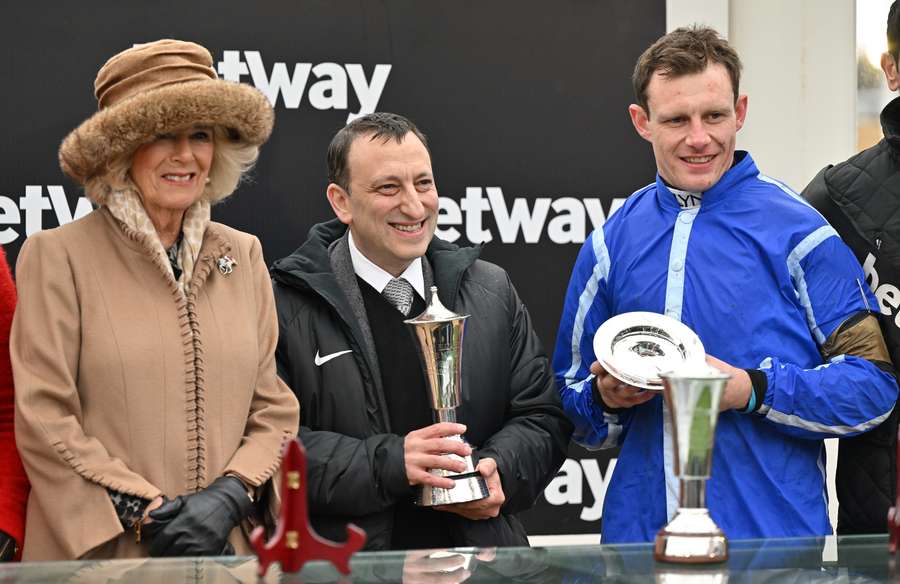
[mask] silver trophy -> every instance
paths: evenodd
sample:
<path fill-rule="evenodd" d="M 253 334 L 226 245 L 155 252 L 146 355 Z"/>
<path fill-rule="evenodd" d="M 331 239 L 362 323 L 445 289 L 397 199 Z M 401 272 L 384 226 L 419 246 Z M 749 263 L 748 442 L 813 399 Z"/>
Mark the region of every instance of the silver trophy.
<path fill-rule="evenodd" d="M 679 477 L 681 490 L 678 509 L 673 519 L 657 533 L 653 555 L 657 560 L 684 563 L 710 563 L 727 561 L 728 547 L 725 535 L 710 517 L 705 501 L 706 481 L 710 476 L 715 430 L 719 413 L 719 404 L 726 384 L 730 376 L 706 365 L 691 364 L 671 373 L 662 374 L 665 402 L 668 407 L 673 429 L 674 472 Z"/>
<path fill-rule="evenodd" d="M 469 315 L 459 315 L 446 308 L 439 300 L 436 286 L 431 286 L 431 301 L 425 311 L 416 317 L 405 321 L 411 328 L 422 363 L 435 422 L 457 422 L 455 408 L 461 404 L 461 362 L 462 344 L 465 328 L 465 322 Z M 461 457 L 454 454 L 446 454 L 451 458 L 464 461 L 466 468 L 461 474 L 437 468 L 429 470 L 434 475 L 453 479 L 456 483 L 454 488 L 448 489 L 422 485 L 417 488 L 416 504 L 420 506 L 431 506 L 470 502 L 486 498 L 489 494 L 486 482 L 476 470 L 471 456 Z M 465 443 L 461 434 L 447 437 Z"/>

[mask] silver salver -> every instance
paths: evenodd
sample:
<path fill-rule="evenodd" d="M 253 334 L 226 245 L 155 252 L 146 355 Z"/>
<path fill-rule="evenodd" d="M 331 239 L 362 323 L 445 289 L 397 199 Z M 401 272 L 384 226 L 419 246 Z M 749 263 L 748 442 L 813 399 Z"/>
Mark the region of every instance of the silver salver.
<path fill-rule="evenodd" d="M 688 327 L 676 319 L 660 314 L 648 312 L 630 312 L 617 315 L 604 322 L 596 331 L 593 342 L 595 355 L 598 361 L 609 374 L 630 385 L 648 390 L 663 391 L 662 373 L 679 369 L 685 365 L 705 363 L 705 350 L 698 336 Z"/>

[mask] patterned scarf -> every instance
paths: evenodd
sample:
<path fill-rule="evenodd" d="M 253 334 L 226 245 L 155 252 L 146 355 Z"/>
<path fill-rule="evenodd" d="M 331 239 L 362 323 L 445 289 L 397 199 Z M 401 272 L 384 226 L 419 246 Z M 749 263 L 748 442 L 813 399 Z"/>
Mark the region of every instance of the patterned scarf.
<path fill-rule="evenodd" d="M 151 251 L 159 256 L 160 264 L 168 267 L 169 274 L 175 279 L 167 252 L 164 248 L 157 232 L 145 209 L 139 196 L 134 190 L 129 189 L 113 193 L 107 198 L 105 205 L 113 216 L 124 225 L 135 232 L 143 235 L 152 247 Z M 182 241 L 179 247 L 177 262 L 182 271 L 177 281 L 179 288 L 186 297 L 189 292 L 189 286 L 206 229 L 210 221 L 210 204 L 205 200 L 200 199 L 185 211 L 182 223 Z"/>

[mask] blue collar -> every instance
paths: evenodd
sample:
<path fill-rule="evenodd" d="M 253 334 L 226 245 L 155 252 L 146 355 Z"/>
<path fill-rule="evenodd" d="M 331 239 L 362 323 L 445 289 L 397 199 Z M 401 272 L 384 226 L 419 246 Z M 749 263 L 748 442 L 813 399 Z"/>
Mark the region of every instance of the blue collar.
<path fill-rule="evenodd" d="M 740 183 L 757 176 L 760 172 L 749 153 L 745 151 L 735 151 L 733 166 L 727 171 L 713 187 L 703 193 L 701 209 L 713 204 L 722 199 Z M 677 200 L 658 172 L 656 176 L 657 199 L 663 207 L 672 208 L 677 212 L 681 210 Z"/>

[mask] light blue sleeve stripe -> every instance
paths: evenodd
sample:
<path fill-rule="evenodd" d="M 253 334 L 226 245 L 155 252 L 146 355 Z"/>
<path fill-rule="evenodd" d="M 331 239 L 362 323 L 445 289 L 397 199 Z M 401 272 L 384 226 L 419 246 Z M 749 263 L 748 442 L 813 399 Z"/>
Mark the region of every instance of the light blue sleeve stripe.
<path fill-rule="evenodd" d="M 789 254 L 787 260 L 787 266 L 798 293 L 800 303 L 806 314 L 809 328 L 818 344 L 822 345 L 826 340 L 817 323 L 809 294 L 804 272 L 800 263 L 811 251 L 821 243 L 832 236 L 837 237 L 836 231 L 828 224 L 817 229 L 805 237 Z"/>
<path fill-rule="evenodd" d="M 578 307 L 574 321 L 571 343 L 572 362 L 570 367 L 564 375 L 567 380 L 574 380 L 575 376 L 582 364 L 580 344 L 583 333 L 586 316 L 596 297 L 601 279 L 608 278 L 610 267 L 610 258 L 601 226 L 592 233 L 592 246 L 596 262 L 591 275 L 579 297 Z"/>
<path fill-rule="evenodd" d="M 821 213 L 802 196 L 786 185 L 782 182 L 759 172 L 757 178 L 762 181 L 773 185 L 777 187 L 793 199 L 801 203 L 810 209 L 811 209 L 825 221 L 828 222 Z"/>
<path fill-rule="evenodd" d="M 607 436 L 600 448 L 611 448 L 619 445 L 619 439 L 623 429 L 622 425 L 619 422 L 619 418 L 618 414 L 613 414 L 608 412 L 604 412 L 604 419 L 607 425 Z"/>
<path fill-rule="evenodd" d="M 827 482 L 826 459 L 826 451 L 825 443 L 823 440 L 820 445 L 820 450 L 817 462 L 817 465 L 821 474 L 822 479 L 822 483 L 826 488 L 822 488 L 822 496 L 824 504 L 824 509 L 828 508 Z"/>
<path fill-rule="evenodd" d="M 765 417 L 773 422 L 802 429 L 808 431 L 834 435 L 842 435 L 867 431 L 881 424 L 884 420 L 888 418 L 893 410 L 893 407 L 885 413 L 877 417 L 853 426 L 841 425 L 830 426 L 822 423 L 805 420 L 793 414 L 787 414 L 773 409 L 769 409 Z"/>
<path fill-rule="evenodd" d="M 782 182 L 759 172 L 757 178 L 762 181 L 774 185 L 793 198 L 801 202 L 807 206 L 813 208 L 804 198 Z"/>
<path fill-rule="evenodd" d="M 763 404 L 756 413 L 764 416 L 772 422 L 809 431 L 833 435 L 843 435 L 867 431 L 879 425 L 891 415 L 893 407 L 883 414 L 854 426 L 842 425 L 829 425 L 804 419 L 794 414 L 786 414 Z M 846 361 L 846 356 L 842 354 L 832 358 L 826 363 L 816 366 L 815 371 Z M 772 369 L 772 359 L 768 357 L 760 363 L 759 369 Z"/>

